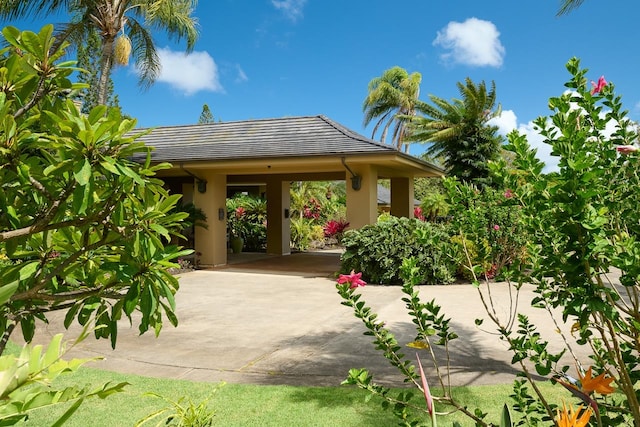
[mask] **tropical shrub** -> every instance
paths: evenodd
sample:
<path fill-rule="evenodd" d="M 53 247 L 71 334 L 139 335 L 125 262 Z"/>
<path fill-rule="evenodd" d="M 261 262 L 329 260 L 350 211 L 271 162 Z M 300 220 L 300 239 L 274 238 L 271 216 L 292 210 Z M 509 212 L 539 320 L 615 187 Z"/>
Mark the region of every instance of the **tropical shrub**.
<path fill-rule="evenodd" d="M 343 219 L 331 219 L 324 225 L 323 230 L 324 237 L 328 239 L 336 239 L 337 243 L 341 243 L 344 234 L 350 223 Z"/>
<path fill-rule="evenodd" d="M 324 230 L 320 225 L 316 224 L 315 220 L 306 218 L 291 218 L 291 245 L 294 250 L 304 251 L 310 248 L 313 242 L 324 242 Z"/>
<path fill-rule="evenodd" d="M 227 200 L 227 222 L 230 237 L 241 237 L 244 241 L 244 250 L 255 252 L 265 251 L 267 238 L 266 233 L 267 207 L 265 199 L 239 194 Z"/>
<path fill-rule="evenodd" d="M 513 191 L 509 189 L 502 191 L 487 187 L 480 189 L 473 184 L 463 183 L 451 178 L 444 178 L 443 183 L 447 191 L 448 204 L 450 207 L 448 221 L 452 235 L 452 241 L 458 249 L 458 274 L 468 279 L 472 277 L 467 265 L 478 265 L 482 267 L 479 277 L 486 275 L 490 278 L 494 278 L 506 267 L 523 258 L 526 254 L 527 234 L 522 218 L 521 207 Z"/>
<path fill-rule="evenodd" d="M 380 284 L 396 285 L 401 284 L 400 269 L 403 260 L 411 257 L 415 258 L 419 268 L 420 284 L 447 284 L 454 281 L 455 265 L 451 252 L 452 248 L 449 242 L 449 236 L 444 225 L 432 224 L 413 219 L 388 216 L 375 224 L 365 226 L 358 230 L 347 230 L 342 241 L 345 251 L 341 258 L 341 272 L 361 271 L 368 282 Z"/>
<path fill-rule="evenodd" d="M 513 355 L 512 363 L 519 371 L 514 383 L 512 409 L 517 412 L 517 425 L 595 425 L 599 426 L 640 425 L 639 384 L 638 366 L 640 362 L 640 239 L 640 189 L 638 136 L 622 108 L 621 98 L 615 95 L 613 85 L 601 78 L 588 87 L 587 72 L 574 57 L 566 66 L 572 77 L 565 86 L 570 90 L 550 100 L 551 117 L 537 119 L 534 124 L 560 160 L 558 172 L 543 173 L 544 164 L 537 160 L 525 137 L 515 132 L 509 135 L 508 149 L 515 152 L 512 169 L 503 160 L 491 166 L 494 181 L 506 189 L 504 197 L 516 199 L 521 207 L 520 220 L 528 240 L 526 257 L 513 258 L 507 276 L 511 299 L 507 309 L 492 305 L 491 282 L 479 280 L 485 267 L 470 256 L 466 257 L 480 303 L 486 308 L 486 319 L 476 319 L 477 326 L 487 319 Z M 410 394 L 404 393 L 394 397 L 388 390 L 376 384 L 367 370 L 351 370 L 347 381 L 382 397 L 401 419 L 402 425 L 415 425 L 425 418 L 435 419 L 430 393 L 418 358 L 419 375 L 412 362 L 405 357 L 392 333 L 357 293 L 359 275 L 355 273 L 338 279 L 337 289 L 343 300 L 363 322 L 376 347 L 427 400 L 427 408 L 421 408 L 410 402 Z M 409 345 L 431 360 L 442 385 L 446 374 L 447 342 L 457 337 L 436 302 L 423 303 L 415 286 L 421 279 L 417 262 L 410 258 L 403 264 L 403 300 L 416 328 L 416 340 Z M 528 317 L 518 312 L 521 286 L 534 287 L 535 297 L 529 303 L 549 315 L 558 327 L 553 330 L 539 330 Z M 471 203 L 471 220 L 451 224 L 465 242 L 468 233 L 475 244 L 486 230 L 477 224 L 491 225 Z M 471 410 L 458 404 L 445 387 L 442 398 L 434 398 L 469 416 L 477 426 L 490 426 L 481 409 Z M 567 388 L 566 401 L 574 399 L 573 403 L 551 401 L 538 387 L 541 377 Z M 574 346 L 582 346 L 591 353 L 588 361 L 577 357 Z M 552 352 L 549 345 L 551 337 L 565 345 L 563 350 Z M 474 200 L 467 187 L 457 187 L 465 200 Z M 444 360 L 431 350 L 433 345 L 444 346 Z M 493 251 L 478 245 L 475 249 L 479 254 Z M 511 419 L 503 418 L 502 425 L 512 425 Z"/>

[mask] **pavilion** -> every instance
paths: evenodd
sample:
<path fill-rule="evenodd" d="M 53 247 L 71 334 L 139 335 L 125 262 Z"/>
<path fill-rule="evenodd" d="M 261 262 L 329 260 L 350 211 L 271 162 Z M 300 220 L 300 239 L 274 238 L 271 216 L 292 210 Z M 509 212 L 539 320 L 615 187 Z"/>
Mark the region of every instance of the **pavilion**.
<path fill-rule="evenodd" d="M 161 171 L 158 175 L 172 192 L 182 193 L 186 202 L 191 201 L 206 214 L 208 229 L 196 227 L 195 250 L 201 253 L 200 262 L 202 266 L 219 266 L 227 263 L 227 238 L 226 209 L 227 187 L 231 185 L 264 186 L 267 202 L 267 253 L 283 255 L 290 253 L 290 183 L 295 181 L 346 180 L 346 201 L 347 219 L 352 229 L 376 222 L 377 216 L 377 179 L 391 179 L 391 199 L 390 214 L 397 216 L 413 217 L 414 203 L 413 181 L 415 177 L 443 176 L 444 171 L 439 167 L 363 136 L 321 115 L 165 127 L 135 130 L 146 133 L 138 139 L 153 148 L 152 162 L 170 162 L 173 168 Z"/>

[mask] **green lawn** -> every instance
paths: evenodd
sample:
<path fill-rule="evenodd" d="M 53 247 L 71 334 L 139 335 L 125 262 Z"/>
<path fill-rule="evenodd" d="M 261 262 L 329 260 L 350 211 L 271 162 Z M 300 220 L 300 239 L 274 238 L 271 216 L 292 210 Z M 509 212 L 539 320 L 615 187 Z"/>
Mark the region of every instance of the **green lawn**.
<path fill-rule="evenodd" d="M 365 403 L 367 392 L 350 387 L 306 387 L 246 385 L 226 384 L 211 396 L 210 406 L 216 410 L 215 425 L 224 426 L 393 426 L 398 423 L 391 412 L 382 410 L 379 400 L 373 399 Z M 125 381 L 130 383 L 125 392 L 114 395 L 104 400 L 87 400 L 66 425 L 82 427 L 91 426 L 132 426 L 135 422 L 154 411 L 167 406 L 166 402 L 143 394 L 147 392 L 154 392 L 174 400 L 187 395 L 196 403 L 210 395 L 215 388 L 216 384 L 152 378 L 120 374 L 83 367 L 77 374 L 63 375 L 59 385 L 99 385 L 108 381 L 120 382 Z M 498 413 L 511 391 L 511 384 L 495 386 L 459 387 L 454 394 L 471 408 L 480 407 L 491 413 L 489 420 L 498 420 Z M 27 425 L 48 426 L 57 414 L 61 414 L 64 408 L 49 409 L 33 415 Z M 442 419 L 440 424 L 450 426 L 455 419 L 465 426 L 475 425 L 467 418 L 456 414 Z M 424 404 L 424 400 L 416 396 L 416 404 Z M 553 393 L 561 393 L 560 387 L 554 387 Z"/>

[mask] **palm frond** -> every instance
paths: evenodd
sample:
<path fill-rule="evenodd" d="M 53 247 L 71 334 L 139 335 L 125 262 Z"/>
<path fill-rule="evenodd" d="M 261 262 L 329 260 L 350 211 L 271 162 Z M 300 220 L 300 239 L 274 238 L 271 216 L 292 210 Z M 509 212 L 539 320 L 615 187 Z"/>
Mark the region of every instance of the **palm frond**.
<path fill-rule="evenodd" d="M 128 18 L 128 34 L 132 43 L 132 54 L 140 74 L 139 83 L 143 88 L 148 88 L 157 78 L 161 71 L 161 64 L 150 32 L 134 18 Z"/>
<path fill-rule="evenodd" d="M 568 13 L 581 6 L 584 2 L 584 0 L 564 0 L 557 14 L 557 16 L 563 15 Z"/>

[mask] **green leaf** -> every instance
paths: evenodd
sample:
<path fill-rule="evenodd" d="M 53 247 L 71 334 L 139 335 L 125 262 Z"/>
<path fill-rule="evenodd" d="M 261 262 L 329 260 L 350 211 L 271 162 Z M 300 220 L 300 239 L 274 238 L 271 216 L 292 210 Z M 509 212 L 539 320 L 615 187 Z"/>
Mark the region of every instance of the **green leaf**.
<path fill-rule="evenodd" d="M 512 422 L 509 409 L 507 405 L 505 404 L 504 404 L 501 416 L 501 421 L 500 426 L 503 427 L 512 427 Z"/>
<path fill-rule="evenodd" d="M 74 173 L 74 178 L 81 186 L 85 186 L 89 181 L 91 177 L 91 165 L 88 159 L 85 159 L 84 163 L 82 164 L 80 168 L 75 168 Z"/>
<path fill-rule="evenodd" d="M 18 287 L 19 283 L 19 282 L 15 281 L 11 283 L 0 287 L 0 305 L 4 305 L 15 293 Z"/>
<path fill-rule="evenodd" d="M 56 422 L 52 424 L 52 427 L 57 427 L 61 426 L 75 413 L 82 403 L 83 403 L 84 399 L 77 399 L 69 408 Z"/>

